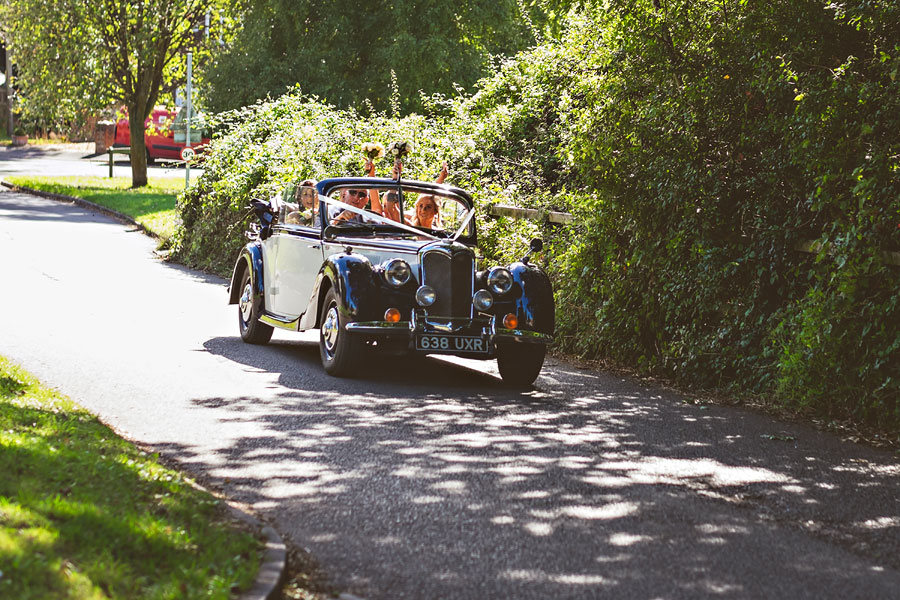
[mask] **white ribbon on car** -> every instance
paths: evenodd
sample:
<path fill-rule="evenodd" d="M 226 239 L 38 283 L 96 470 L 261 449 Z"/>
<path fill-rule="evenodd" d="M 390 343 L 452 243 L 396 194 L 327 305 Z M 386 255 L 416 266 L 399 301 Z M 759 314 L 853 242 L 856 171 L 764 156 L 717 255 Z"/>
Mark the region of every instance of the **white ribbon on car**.
<path fill-rule="evenodd" d="M 467 215 L 459 229 L 457 230 L 456 234 L 452 238 L 455 242 L 462 234 L 467 227 L 468 227 L 469 223 L 474 216 L 476 211 L 473 205 L 469 210 Z"/>

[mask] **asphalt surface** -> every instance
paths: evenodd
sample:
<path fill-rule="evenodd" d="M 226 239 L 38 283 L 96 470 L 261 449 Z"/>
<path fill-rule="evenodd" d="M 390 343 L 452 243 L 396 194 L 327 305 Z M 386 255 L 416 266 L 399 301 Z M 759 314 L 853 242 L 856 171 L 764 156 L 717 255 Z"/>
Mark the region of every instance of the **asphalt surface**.
<path fill-rule="evenodd" d="M 0 252 L 7 258 L 0 293 L 0 351 L 66 393 L 127 436 L 152 447 L 266 517 L 289 543 L 309 550 L 337 588 L 364 598 L 900 598 L 900 471 L 897 456 L 841 440 L 831 435 L 736 408 L 694 405 L 675 393 L 550 359 L 533 391 L 513 392 L 503 387 L 492 362 L 428 359 L 409 366 L 376 357 L 353 379 L 331 379 L 320 368 L 315 334 L 277 333 L 269 347 L 248 346 L 239 340 L 235 307 L 226 305 L 225 281 L 157 260 L 151 240 L 129 227 L 74 206 L 11 192 L 0 192 Z"/>
<path fill-rule="evenodd" d="M 109 177 L 109 161 L 107 153 L 95 154 L 95 143 L 69 144 L 27 145 L 22 147 L 0 146 L 0 177 L 18 175 L 94 176 Z M 183 165 L 176 162 L 159 162 L 148 167 L 148 177 L 185 178 Z M 131 177 L 131 166 L 127 155 L 117 153 L 114 157 L 114 177 Z M 201 169 L 191 168 L 191 181 L 195 180 L 202 173 Z"/>

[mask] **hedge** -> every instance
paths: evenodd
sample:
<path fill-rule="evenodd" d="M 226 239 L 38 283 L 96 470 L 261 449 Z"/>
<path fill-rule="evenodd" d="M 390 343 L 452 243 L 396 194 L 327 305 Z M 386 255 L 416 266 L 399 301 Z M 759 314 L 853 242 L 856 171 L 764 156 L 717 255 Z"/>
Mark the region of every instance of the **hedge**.
<path fill-rule="evenodd" d="M 473 190 L 482 208 L 493 201 L 573 212 L 576 221 L 563 227 L 482 219 L 482 250 L 489 261 L 514 257 L 534 233 L 546 237 L 545 260 L 557 289 L 557 349 L 584 357 L 605 359 L 676 380 L 681 386 L 756 395 L 833 418 L 854 418 L 896 428 L 900 420 L 900 269 L 888 259 L 900 246 L 900 6 L 859 0 L 838 5 L 809 1 L 611 1 L 572 11 L 562 35 L 507 61 L 469 97 L 432 99 L 429 115 L 395 119 L 334 109 L 296 91 L 226 116 L 229 132 L 215 141 L 203 176 L 180 202 L 184 224 L 177 251 L 189 262 L 221 271 L 229 269 L 241 243 L 250 196 L 270 194 L 291 179 L 361 173 L 361 142 L 412 139 L 420 147 L 407 171 L 430 180 L 443 160 L 450 162 L 451 182 Z M 798 252 L 799 243 L 817 241 L 818 254 Z"/>

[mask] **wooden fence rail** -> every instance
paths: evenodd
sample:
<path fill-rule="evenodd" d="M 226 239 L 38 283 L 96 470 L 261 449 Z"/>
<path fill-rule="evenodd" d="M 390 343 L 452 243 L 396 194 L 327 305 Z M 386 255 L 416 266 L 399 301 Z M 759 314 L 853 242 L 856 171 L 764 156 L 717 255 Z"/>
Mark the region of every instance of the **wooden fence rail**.
<path fill-rule="evenodd" d="M 567 213 L 552 211 L 544 211 L 510 206 L 506 205 L 493 204 L 489 206 L 488 213 L 493 216 L 504 217 L 509 217 L 517 219 L 529 219 L 540 220 L 546 218 L 550 223 L 564 224 L 573 221 L 573 215 Z"/>

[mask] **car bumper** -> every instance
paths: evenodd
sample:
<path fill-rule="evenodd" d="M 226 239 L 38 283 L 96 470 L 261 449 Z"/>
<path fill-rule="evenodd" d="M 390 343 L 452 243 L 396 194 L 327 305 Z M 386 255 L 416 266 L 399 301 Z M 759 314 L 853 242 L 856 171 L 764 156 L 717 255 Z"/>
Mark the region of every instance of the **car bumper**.
<path fill-rule="evenodd" d="M 439 352 L 455 354 L 471 354 L 463 350 L 458 352 L 452 348 L 425 350 L 415 347 L 418 336 L 433 336 L 439 338 L 443 336 L 453 339 L 483 339 L 489 349 L 485 354 L 493 356 L 497 343 L 511 343 L 550 344 L 554 340 L 552 335 L 524 329 L 509 329 L 497 327 L 494 319 L 440 320 L 418 318 L 414 316 L 413 320 L 396 322 L 378 321 L 354 322 L 348 323 L 345 327 L 348 332 L 397 342 L 405 340 L 410 348 L 424 353 Z"/>

